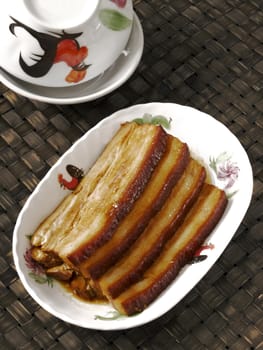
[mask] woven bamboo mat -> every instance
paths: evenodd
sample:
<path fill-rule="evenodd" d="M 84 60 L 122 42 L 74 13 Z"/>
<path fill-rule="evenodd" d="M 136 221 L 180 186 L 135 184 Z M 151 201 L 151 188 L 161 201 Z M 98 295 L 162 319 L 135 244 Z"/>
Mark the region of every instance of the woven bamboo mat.
<path fill-rule="evenodd" d="M 92 102 L 76 105 L 61 106 L 31 101 L 18 95 L 0 84 L 0 294 L 0 349 L 39 349 L 146 350 L 151 349 L 200 350 L 207 349 L 258 350 L 263 349 L 263 268 L 262 181 L 263 168 L 262 164 L 263 64 L 263 0 L 136 0 L 134 5 L 143 27 L 145 38 L 145 45 L 142 59 L 135 73 L 125 84 L 111 94 Z M 238 138 L 248 153 L 254 171 L 254 192 L 250 208 L 231 242 L 219 260 L 200 283 L 174 308 L 159 319 L 141 327 L 125 331 L 103 332 L 79 328 L 63 322 L 47 313 L 27 294 L 16 274 L 11 253 L 12 233 L 18 213 L 39 181 L 71 144 L 102 118 L 121 108 L 150 101 L 173 102 L 192 106 L 210 114 L 227 126 Z"/>

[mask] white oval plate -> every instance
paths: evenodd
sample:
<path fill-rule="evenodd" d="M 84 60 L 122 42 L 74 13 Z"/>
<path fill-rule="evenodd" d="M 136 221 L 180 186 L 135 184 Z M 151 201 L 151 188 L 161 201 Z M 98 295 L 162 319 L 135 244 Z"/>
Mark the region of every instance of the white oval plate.
<path fill-rule="evenodd" d="M 200 280 L 217 260 L 227 246 L 240 224 L 248 208 L 252 194 L 253 183 L 252 170 L 247 154 L 236 137 L 223 125 L 210 116 L 192 108 L 170 103 L 151 103 L 147 104 L 137 105 L 119 111 L 102 121 L 89 131 L 72 146 L 50 170 L 38 185 L 20 212 L 15 228 L 13 238 L 13 255 L 18 274 L 27 291 L 42 307 L 55 316 L 67 322 L 83 327 L 102 330 L 109 330 L 126 329 L 144 324 L 162 315 L 177 304 Z M 57 180 L 58 172 L 66 176 L 65 168 L 67 164 L 72 164 L 87 171 L 98 156 L 103 148 L 119 127 L 122 122 L 138 118 L 142 118 L 145 113 L 153 116 L 161 115 L 171 120 L 171 127 L 168 132 L 187 142 L 193 155 L 204 162 L 211 175 L 212 182 L 221 188 L 226 188 L 226 192 L 230 197 L 228 206 L 220 222 L 209 237 L 208 242 L 213 244 L 214 250 L 206 250 L 207 259 L 199 263 L 186 266 L 171 285 L 143 312 L 131 317 L 119 316 L 110 305 L 97 304 L 80 301 L 64 289 L 58 282 L 54 282 L 52 287 L 46 283 L 40 284 L 29 274 L 33 271 L 28 266 L 25 259 L 25 253 L 29 246 L 28 235 L 32 234 L 41 221 L 51 212 L 68 192 L 60 187 Z M 217 169 L 217 174 L 209 165 Z"/>

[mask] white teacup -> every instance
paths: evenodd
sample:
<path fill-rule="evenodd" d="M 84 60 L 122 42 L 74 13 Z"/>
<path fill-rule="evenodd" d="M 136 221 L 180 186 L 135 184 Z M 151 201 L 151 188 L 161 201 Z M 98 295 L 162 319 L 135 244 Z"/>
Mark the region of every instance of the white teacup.
<path fill-rule="evenodd" d="M 57 87 L 70 86 L 88 81 L 101 74 L 112 65 L 124 50 L 131 32 L 133 19 L 133 9 L 132 0 L 10 0 L 1 8 L 0 19 L 1 40 L 0 61 L 0 66 L 9 73 L 23 80 L 34 84 L 51 87 Z"/>

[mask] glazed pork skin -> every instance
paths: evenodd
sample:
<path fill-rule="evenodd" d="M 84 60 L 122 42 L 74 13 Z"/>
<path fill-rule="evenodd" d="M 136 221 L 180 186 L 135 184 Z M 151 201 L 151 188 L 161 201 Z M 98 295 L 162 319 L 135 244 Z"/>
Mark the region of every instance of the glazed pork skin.
<path fill-rule="evenodd" d="M 33 235 L 31 241 L 33 246 L 38 246 L 44 251 L 56 254 L 66 263 L 71 265 L 78 264 L 86 259 L 99 247 L 108 241 L 119 223 L 131 209 L 135 201 L 141 194 L 166 149 L 167 141 L 167 134 L 162 127 L 148 124 L 139 125 L 134 122 L 128 122 L 121 125 L 121 126 L 75 191 L 68 196 L 47 219 L 43 222 Z"/>
<path fill-rule="evenodd" d="M 167 146 L 166 151 L 155 169 L 151 178 L 142 194 L 136 202 L 128 215 L 123 219 L 110 240 L 96 251 L 82 263 L 78 267 L 83 276 L 92 278 L 94 281 L 99 278 L 119 259 L 138 237 L 147 225 L 152 216 L 158 212 L 170 193 L 172 189 L 181 176 L 190 160 L 189 150 L 187 145 L 171 135 L 168 135 Z"/>
<path fill-rule="evenodd" d="M 182 176 L 173 189 L 168 198 L 157 215 L 153 217 L 144 231 L 137 240 L 125 254 L 122 259 L 97 281 L 102 293 L 109 299 L 115 298 L 131 285 L 140 279 L 143 274 L 155 260 L 161 252 L 163 247 L 174 231 L 180 224 L 191 206 L 196 199 L 204 183 L 206 176 L 206 171 L 199 163 L 191 159 Z"/>
<path fill-rule="evenodd" d="M 117 298 L 112 298 L 112 303 L 117 310 L 122 314 L 131 315 L 140 312 L 156 299 L 159 294 L 175 279 L 181 268 L 185 266 L 193 258 L 194 254 L 214 228 L 222 216 L 227 204 L 227 199 L 225 193 L 221 190 L 212 185 L 205 184 L 198 199 L 188 214 L 182 225 L 178 229 L 167 243 L 162 253 L 154 263 L 145 273 L 141 280 L 134 284 Z"/>

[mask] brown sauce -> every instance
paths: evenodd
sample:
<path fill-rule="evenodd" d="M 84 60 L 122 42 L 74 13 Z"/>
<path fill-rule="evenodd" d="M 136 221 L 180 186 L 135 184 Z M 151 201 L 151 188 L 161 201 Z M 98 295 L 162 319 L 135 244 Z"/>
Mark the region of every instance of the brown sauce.
<path fill-rule="evenodd" d="M 75 290 L 72 287 L 70 282 L 68 281 L 59 281 L 57 280 L 60 284 L 67 292 L 71 293 L 73 297 L 78 299 L 78 300 L 90 303 L 99 304 L 107 304 L 109 303 L 106 297 L 93 294 L 94 295 L 87 293 L 79 293 Z"/>

